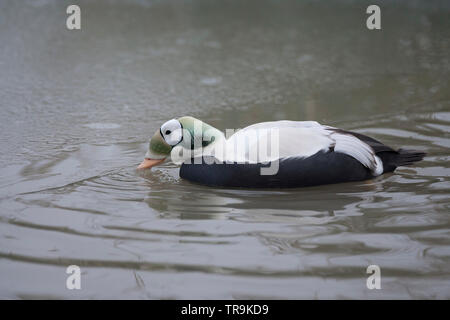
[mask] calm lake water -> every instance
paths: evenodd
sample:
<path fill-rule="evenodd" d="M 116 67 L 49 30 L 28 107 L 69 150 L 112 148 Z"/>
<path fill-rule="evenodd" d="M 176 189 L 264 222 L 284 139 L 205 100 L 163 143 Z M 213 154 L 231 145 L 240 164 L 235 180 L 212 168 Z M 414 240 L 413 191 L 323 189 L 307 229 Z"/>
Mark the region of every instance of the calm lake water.
<path fill-rule="evenodd" d="M 361 1 L 152 1 L 4 1 L 0 5 L 0 298 L 122 298 L 178 299 L 245 298 L 366 298 L 370 299 L 413 298 L 450 299 L 450 165 L 450 5 L 446 1 L 378 1 L 382 11 L 382 30 L 370 31 L 365 27 L 367 2 Z M 289 190 L 242 190 L 202 187 L 180 179 L 176 165 L 169 163 L 145 173 L 134 170 L 145 154 L 149 137 L 165 120 L 190 114 L 221 129 L 242 127 L 256 122 L 281 119 L 313 120 L 370 135 L 392 146 L 427 151 L 425 161 L 369 181 Z M 82 12 L 82 31 L 66 30 L 66 5 L 77 2 Z M 82 267 L 82 290 L 66 290 L 66 267 L 73 264 Z M 373 263 L 381 267 L 381 290 L 368 290 L 366 268 Z"/>

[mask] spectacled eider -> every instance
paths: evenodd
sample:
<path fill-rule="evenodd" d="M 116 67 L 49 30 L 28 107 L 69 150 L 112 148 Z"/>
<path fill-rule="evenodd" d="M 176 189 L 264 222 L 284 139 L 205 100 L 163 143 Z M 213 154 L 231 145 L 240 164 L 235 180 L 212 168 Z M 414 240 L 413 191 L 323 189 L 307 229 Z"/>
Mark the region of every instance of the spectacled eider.
<path fill-rule="evenodd" d="M 301 187 L 344 182 L 366 180 L 394 170 L 399 166 L 409 165 L 423 159 L 425 152 L 401 149 L 395 150 L 374 139 L 359 133 L 322 125 L 314 121 L 279 121 L 258 123 L 247 127 L 233 134 L 227 139 L 221 131 L 193 117 L 186 116 L 178 119 L 169 120 L 160 127 L 151 138 L 145 160 L 139 165 L 139 169 L 151 168 L 170 157 L 175 163 L 181 164 L 180 177 L 193 182 L 211 186 L 258 188 L 276 188 Z"/>

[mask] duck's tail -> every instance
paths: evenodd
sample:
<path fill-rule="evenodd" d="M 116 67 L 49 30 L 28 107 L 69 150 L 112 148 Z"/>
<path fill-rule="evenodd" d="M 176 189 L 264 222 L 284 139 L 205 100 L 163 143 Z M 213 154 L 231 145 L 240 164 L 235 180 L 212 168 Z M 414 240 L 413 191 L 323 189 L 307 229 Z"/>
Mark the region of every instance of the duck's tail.
<path fill-rule="evenodd" d="M 396 157 L 393 164 L 397 167 L 400 166 L 404 166 L 413 164 L 415 162 L 421 161 L 425 157 L 426 153 L 424 152 L 412 150 L 399 149 Z"/>
<path fill-rule="evenodd" d="M 381 152 L 376 154 L 382 159 L 384 169 L 383 172 L 390 172 L 394 171 L 397 167 L 410 165 L 414 163 L 422 160 L 426 154 L 426 153 L 420 151 L 412 150 L 399 149 L 398 151 L 394 151 L 394 150 L 386 152 Z"/>

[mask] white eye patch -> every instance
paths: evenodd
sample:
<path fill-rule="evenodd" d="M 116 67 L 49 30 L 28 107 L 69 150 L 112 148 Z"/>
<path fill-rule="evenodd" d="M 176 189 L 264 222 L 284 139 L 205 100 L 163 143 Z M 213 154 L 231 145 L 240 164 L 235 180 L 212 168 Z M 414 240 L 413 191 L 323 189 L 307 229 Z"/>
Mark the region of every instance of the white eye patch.
<path fill-rule="evenodd" d="M 163 124 L 160 129 L 161 130 L 161 134 L 166 142 L 170 145 L 173 146 L 179 143 L 182 139 L 182 128 L 181 124 L 178 120 L 174 119 L 172 119 Z"/>

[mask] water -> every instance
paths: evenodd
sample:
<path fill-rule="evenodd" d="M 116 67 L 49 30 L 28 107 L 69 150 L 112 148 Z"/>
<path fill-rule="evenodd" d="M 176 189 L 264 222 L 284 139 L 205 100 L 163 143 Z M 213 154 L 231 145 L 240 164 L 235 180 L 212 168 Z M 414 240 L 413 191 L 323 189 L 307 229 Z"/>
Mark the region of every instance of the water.
<path fill-rule="evenodd" d="M 367 2 L 355 1 L 336 3 L 317 1 L 219 1 L 126 1 L 78 2 L 82 11 L 82 31 L 65 30 L 66 3 L 58 1 L 6 1 L 0 3 L 0 267 L 0 298 L 226 298 L 367 298 L 371 299 L 410 298 L 450 298 L 449 150 L 450 146 L 450 34 L 449 5 L 441 1 L 412 1 L 382 2 L 382 31 L 370 31 L 365 28 Z M 165 120 L 189 114 L 220 128 L 240 128 L 256 122 L 279 119 L 312 120 L 368 134 L 393 146 L 427 151 L 425 161 L 369 181 L 290 190 L 241 190 L 202 187 L 179 179 L 177 167 L 170 162 L 144 174 L 134 170 L 143 157 L 149 137 Z M 66 266 L 78 264 L 82 271 L 82 290 L 66 290 Z M 366 268 L 372 263 L 381 266 L 382 290 L 368 290 Z"/>

